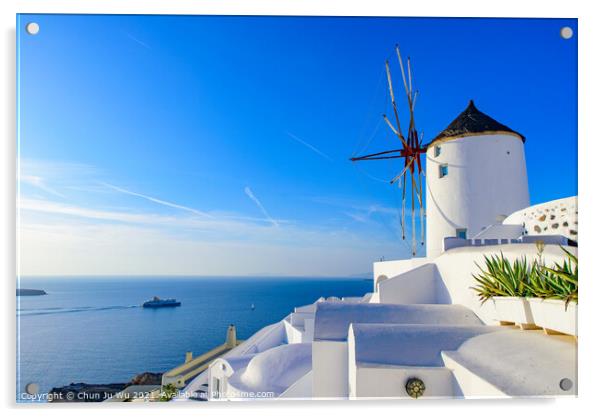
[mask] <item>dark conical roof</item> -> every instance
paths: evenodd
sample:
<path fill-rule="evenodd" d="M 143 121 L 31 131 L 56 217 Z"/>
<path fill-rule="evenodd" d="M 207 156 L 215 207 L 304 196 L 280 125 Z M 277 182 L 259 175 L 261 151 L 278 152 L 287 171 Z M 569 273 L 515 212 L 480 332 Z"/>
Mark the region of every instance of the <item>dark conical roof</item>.
<path fill-rule="evenodd" d="M 498 134 L 511 134 L 517 136 L 524 142 L 526 138 L 521 134 L 500 123 L 489 116 L 478 110 L 474 103 L 471 99 L 467 107 L 455 120 L 451 122 L 449 126 L 437 135 L 430 143 L 466 136 Z"/>

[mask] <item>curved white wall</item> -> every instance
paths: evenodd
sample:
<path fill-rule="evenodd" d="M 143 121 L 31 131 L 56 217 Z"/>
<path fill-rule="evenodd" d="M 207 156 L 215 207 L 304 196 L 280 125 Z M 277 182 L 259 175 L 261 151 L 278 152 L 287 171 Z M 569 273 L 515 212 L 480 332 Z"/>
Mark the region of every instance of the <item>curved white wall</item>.
<path fill-rule="evenodd" d="M 530 236 L 549 235 L 561 235 L 578 242 L 578 197 L 574 196 L 543 203 L 528 207 L 514 213 L 504 220 L 504 225 L 520 225 L 524 228 L 525 234 Z"/>
<path fill-rule="evenodd" d="M 456 235 L 456 229 L 467 228 L 467 238 L 472 237 L 488 226 L 499 221 L 498 217 L 502 215 L 507 216 L 518 210 L 529 206 L 529 195 L 523 142 L 515 136 L 503 134 L 489 135 L 469 136 L 438 143 L 441 148 L 440 156 L 434 157 L 435 146 L 429 147 L 426 156 L 427 188 L 426 192 L 427 224 L 427 255 L 430 259 L 442 253 L 442 238 Z M 448 164 L 448 175 L 440 179 L 439 168 L 440 164 Z"/>

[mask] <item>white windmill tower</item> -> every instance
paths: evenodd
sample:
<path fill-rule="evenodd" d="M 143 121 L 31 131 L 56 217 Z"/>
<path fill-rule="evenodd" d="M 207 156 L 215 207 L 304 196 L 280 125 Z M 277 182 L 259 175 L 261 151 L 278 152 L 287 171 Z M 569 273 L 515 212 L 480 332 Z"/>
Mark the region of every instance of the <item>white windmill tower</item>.
<path fill-rule="evenodd" d="M 469 238 L 473 237 L 486 227 L 499 221 L 506 216 L 529 205 L 529 196 L 524 147 L 524 136 L 495 120 L 477 109 L 472 99 L 467 108 L 444 130 L 427 145 L 426 164 L 427 257 L 434 257 L 442 252 L 444 238 L 450 236 Z"/>

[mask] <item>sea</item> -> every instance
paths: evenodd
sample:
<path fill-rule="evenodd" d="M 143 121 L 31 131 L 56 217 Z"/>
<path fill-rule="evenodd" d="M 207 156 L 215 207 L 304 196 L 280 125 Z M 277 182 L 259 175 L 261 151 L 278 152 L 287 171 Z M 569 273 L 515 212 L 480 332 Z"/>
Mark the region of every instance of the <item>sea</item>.
<path fill-rule="evenodd" d="M 19 288 L 45 289 L 47 295 L 17 297 L 17 402 L 30 402 L 33 398 L 25 393 L 28 383 L 37 386 L 39 393 L 46 393 L 52 388 L 80 382 L 91 383 L 122 383 L 143 372 L 164 372 L 183 363 L 188 350 L 196 356 L 224 343 L 228 324 L 235 324 L 238 339 L 245 339 L 266 325 L 280 321 L 296 307 L 312 303 L 321 296 L 361 296 L 372 290 L 372 281 L 364 278 L 192 277 L 80 277 L 58 278 L 21 277 Z M 183 304 L 179 308 L 144 309 L 140 305 L 154 296 L 165 298 L 175 298 Z"/>

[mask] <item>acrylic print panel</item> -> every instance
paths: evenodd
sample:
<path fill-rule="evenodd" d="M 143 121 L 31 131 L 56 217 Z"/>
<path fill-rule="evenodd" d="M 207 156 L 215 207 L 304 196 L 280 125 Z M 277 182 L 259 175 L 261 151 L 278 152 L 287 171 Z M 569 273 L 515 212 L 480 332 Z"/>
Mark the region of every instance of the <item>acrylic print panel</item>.
<path fill-rule="evenodd" d="M 270 401 L 279 398 L 382 399 L 516 397 L 576 395 L 578 277 L 576 64 L 578 27 L 575 19 L 513 19 L 209 16 L 32 15 L 17 16 L 18 151 L 17 402 L 184 401 L 197 403 L 230 399 Z"/>

